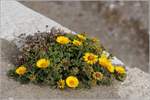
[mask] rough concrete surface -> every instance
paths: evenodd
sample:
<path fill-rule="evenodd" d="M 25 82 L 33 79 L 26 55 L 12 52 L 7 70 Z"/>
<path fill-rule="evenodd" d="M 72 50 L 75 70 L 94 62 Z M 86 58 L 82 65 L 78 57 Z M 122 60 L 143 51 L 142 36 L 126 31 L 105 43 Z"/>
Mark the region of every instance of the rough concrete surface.
<path fill-rule="evenodd" d="M 46 17 L 41 15 L 41 14 L 34 12 L 31 11 L 31 10 L 17 2 L 16 2 L 13 0 L 7 0 L 9 1 L 2 0 L 1 3 L 0 18 L 1 16 L 1 25 L 0 23 L 1 29 L 0 36 L 1 38 L 5 38 L 7 40 L 12 40 L 18 36 L 23 33 L 30 34 L 34 33 L 38 31 L 47 31 L 50 30 L 48 29 L 56 26 L 58 27 L 62 27 L 66 32 L 70 32 L 71 31 L 61 25 Z M 46 28 L 46 25 L 50 26 L 49 27 L 49 28 Z"/>
<path fill-rule="evenodd" d="M 93 99 L 91 100 L 97 99 L 108 100 L 106 99 L 112 100 L 123 99 L 127 99 L 134 100 L 132 99 L 143 100 L 149 100 L 150 98 L 150 75 L 144 72 L 137 68 L 131 68 L 127 67 L 127 78 L 124 82 L 120 83 L 116 81 L 114 85 L 108 87 L 104 86 L 94 87 L 91 89 L 72 90 L 68 89 L 63 91 L 56 89 L 51 89 L 47 86 L 41 86 L 30 84 L 23 85 L 18 82 L 17 82 L 12 79 L 8 78 L 6 74 L 8 70 L 15 66 L 13 64 L 13 59 L 17 53 L 17 50 L 12 40 L 17 39 L 13 34 L 14 33 L 18 33 L 17 35 L 23 31 L 24 33 L 24 31 L 31 34 L 31 33 L 35 32 L 37 27 L 41 30 L 43 30 L 46 28 L 41 25 L 48 24 L 51 26 L 54 24 L 54 25 L 58 25 L 59 27 L 63 28 L 62 26 L 47 18 L 27 8 L 16 2 L 11 1 L 7 2 L 2 1 L 4 2 L 0 5 L 2 5 L 1 16 L 2 25 L 1 23 L 0 44 L 0 99 L 3 100 L 50 100 L 58 99 L 63 100 L 80 99 L 86 99 L 84 100 Z M 36 23 L 32 27 L 32 22 Z M 67 31 L 71 31 L 65 28 L 64 28 Z M 16 26 L 18 27 L 13 27 Z"/>

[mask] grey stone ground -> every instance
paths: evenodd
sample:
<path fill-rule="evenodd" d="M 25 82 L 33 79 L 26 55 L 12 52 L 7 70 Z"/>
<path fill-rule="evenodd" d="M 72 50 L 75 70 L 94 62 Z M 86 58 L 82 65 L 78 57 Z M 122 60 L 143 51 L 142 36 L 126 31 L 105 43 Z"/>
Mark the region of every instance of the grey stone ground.
<path fill-rule="evenodd" d="M 1 17 L 2 24 L 1 22 L 0 45 L 0 49 L 1 47 L 0 54 L 0 99 L 5 100 L 48 100 L 53 99 L 51 100 L 58 99 L 64 100 L 79 99 L 86 99 L 84 100 L 91 99 L 105 99 L 103 100 L 112 99 L 128 99 L 132 100 L 134 99 L 145 100 L 149 100 L 150 98 L 150 75 L 144 72 L 137 68 L 128 68 L 127 75 L 128 73 L 127 79 L 122 83 L 120 83 L 116 82 L 116 84 L 109 87 L 104 86 L 96 87 L 91 88 L 93 89 L 85 90 L 69 90 L 62 91 L 55 89 L 51 89 L 47 86 L 39 86 L 31 84 L 23 85 L 22 85 L 17 82 L 13 80 L 8 78 L 6 74 L 8 70 L 14 66 L 12 62 L 17 52 L 17 50 L 12 41 L 12 40 L 16 39 L 15 35 L 12 33 L 17 33 L 17 35 L 23 31 L 24 31 L 31 34 L 31 33 L 36 32 L 35 31 L 38 26 L 38 29 L 43 30 L 45 29 L 44 24 L 49 24 L 50 26 L 54 25 L 58 25 L 59 27 L 63 27 L 58 24 L 47 18 L 31 10 L 24 7 L 18 3 L 10 1 L 9 3 L 7 2 L 3 2 L 2 4 Z M 64 30 L 68 31 L 70 30 L 66 29 Z"/>

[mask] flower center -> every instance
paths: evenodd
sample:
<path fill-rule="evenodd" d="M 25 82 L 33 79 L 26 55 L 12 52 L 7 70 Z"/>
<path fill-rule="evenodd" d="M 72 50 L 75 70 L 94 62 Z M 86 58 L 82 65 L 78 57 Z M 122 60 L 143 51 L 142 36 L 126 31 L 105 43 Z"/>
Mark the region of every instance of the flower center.
<path fill-rule="evenodd" d="M 20 72 L 21 74 L 25 72 L 23 70 L 19 70 L 19 74 Z"/>
<path fill-rule="evenodd" d="M 46 63 L 42 63 L 41 66 L 44 67 L 48 65 Z"/>
<path fill-rule="evenodd" d="M 70 85 L 74 85 L 75 84 L 73 80 L 70 80 L 69 83 Z"/>
<path fill-rule="evenodd" d="M 98 73 L 95 74 L 96 77 L 100 77 L 100 74 Z"/>
<path fill-rule="evenodd" d="M 89 57 L 88 55 L 88 60 L 93 60 L 94 58 L 91 54 Z"/>

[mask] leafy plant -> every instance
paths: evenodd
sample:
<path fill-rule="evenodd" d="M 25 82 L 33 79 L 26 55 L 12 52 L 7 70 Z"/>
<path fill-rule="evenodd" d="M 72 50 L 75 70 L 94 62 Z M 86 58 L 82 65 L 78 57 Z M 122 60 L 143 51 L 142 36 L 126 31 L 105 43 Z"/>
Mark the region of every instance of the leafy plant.
<path fill-rule="evenodd" d="M 10 77 L 22 83 L 26 83 L 31 82 L 35 84 L 46 84 L 52 87 L 59 88 L 63 89 L 67 87 L 72 88 L 90 88 L 91 86 L 98 85 L 108 85 L 112 84 L 113 80 L 118 79 L 116 80 L 122 81 L 125 79 L 126 75 L 126 71 L 124 67 L 122 66 L 118 66 L 112 65 L 111 60 L 113 56 L 112 55 L 108 56 L 104 48 L 99 42 L 97 39 L 88 37 L 85 33 L 81 34 L 75 34 L 77 35 L 62 32 L 57 30 L 56 32 L 48 32 L 36 33 L 32 36 L 30 35 L 24 38 L 24 44 L 19 48 L 20 52 L 20 53 L 16 59 L 16 67 L 13 69 L 9 70 L 8 75 Z"/>

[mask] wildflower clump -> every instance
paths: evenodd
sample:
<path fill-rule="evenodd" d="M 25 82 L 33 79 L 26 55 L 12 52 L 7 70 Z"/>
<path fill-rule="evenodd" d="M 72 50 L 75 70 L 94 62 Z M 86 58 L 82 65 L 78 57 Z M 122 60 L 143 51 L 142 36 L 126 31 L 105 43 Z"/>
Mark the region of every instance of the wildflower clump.
<path fill-rule="evenodd" d="M 24 44 L 19 48 L 20 52 L 17 57 L 15 63 L 16 63 L 15 67 L 8 72 L 8 76 L 22 83 L 27 83 L 31 82 L 35 84 L 44 84 L 48 85 L 52 87 L 63 89 L 68 88 L 74 89 L 79 88 L 90 88 L 91 86 L 100 85 L 108 85 L 113 84 L 114 79 L 115 80 L 122 81 L 125 79 L 126 75 L 126 70 L 124 66 L 118 65 L 113 65 L 112 61 L 113 57 L 113 56 L 107 54 L 104 48 L 99 42 L 97 39 L 88 37 L 87 35 L 78 33 L 79 34 L 73 34 L 63 33 L 56 31 L 55 33 L 53 32 L 46 32 L 40 33 L 33 35 L 29 35 L 24 38 Z"/>

